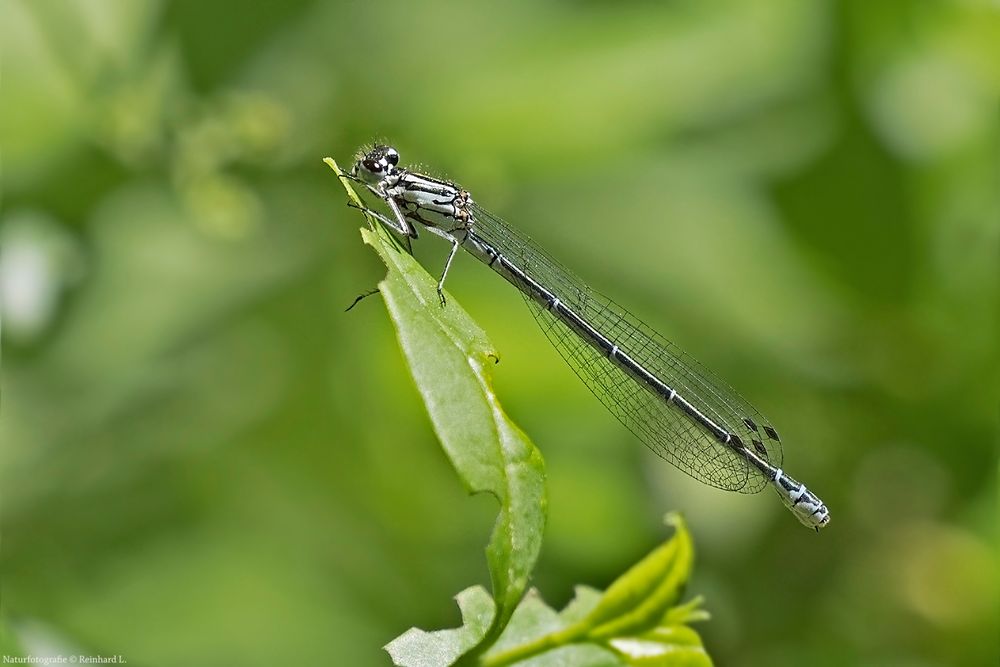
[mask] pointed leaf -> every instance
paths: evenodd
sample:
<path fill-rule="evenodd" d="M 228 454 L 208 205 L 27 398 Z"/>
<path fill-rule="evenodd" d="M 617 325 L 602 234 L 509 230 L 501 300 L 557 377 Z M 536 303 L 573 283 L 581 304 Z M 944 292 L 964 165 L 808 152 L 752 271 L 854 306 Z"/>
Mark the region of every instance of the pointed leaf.
<path fill-rule="evenodd" d="M 492 388 L 491 373 L 497 357 L 488 338 L 452 297 L 443 308 L 436 293 L 436 282 L 413 257 L 397 248 L 385 230 L 371 219 L 372 230 L 362 229 L 363 240 L 376 251 L 388 268 L 387 276 L 379 285 L 412 376 L 423 399 L 439 441 L 469 493 L 490 493 L 500 501 L 500 511 L 486 552 L 497 612 L 481 643 L 488 647 L 500 634 L 527 588 L 528 579 L 539 553 L 545 521 L 546 503 L 543 459 L 537 448 L 504 412 Z M 326 162 L 337 173 L 353 202 L 363 205 L 334 161 L 327 157 Z"/>
<path fill-rule="evenodd" d="M 612 583 L 593 612 L 583 622 L 591 628 L 587 634 L 594 639 L 636 634 L 657 626 L 667 611 L 680 597 L 693 566 L 693 545 L 683 520 L 677 513 L 666 516 L 666 522 L 676 527 L 675 535 Z"/>

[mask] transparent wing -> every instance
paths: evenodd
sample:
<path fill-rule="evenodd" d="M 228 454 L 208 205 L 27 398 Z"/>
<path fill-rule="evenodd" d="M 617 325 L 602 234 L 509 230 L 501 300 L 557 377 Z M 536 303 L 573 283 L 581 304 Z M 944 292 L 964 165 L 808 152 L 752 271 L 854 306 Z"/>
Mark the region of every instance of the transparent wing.
<path fill-rule="evenodd" d="M 598 293 L 539 248 L 530 239 L 478 205 L 473 205 L 474 232 L 541 284 L 624 351 L 723 428 L 776 468 L 782 465 L 782 451 L 778 433 L 762 415 L 720 378 L 610 299 Z M 768 481 L 761 473 L 681 411 L 657 396 L 588 344 L 550 312 L 526 296 L 531 312 L 552 344 L 607 409 L 655 453 L 701 482 L 726 490 L 755 493 L 763 489 Z"/>

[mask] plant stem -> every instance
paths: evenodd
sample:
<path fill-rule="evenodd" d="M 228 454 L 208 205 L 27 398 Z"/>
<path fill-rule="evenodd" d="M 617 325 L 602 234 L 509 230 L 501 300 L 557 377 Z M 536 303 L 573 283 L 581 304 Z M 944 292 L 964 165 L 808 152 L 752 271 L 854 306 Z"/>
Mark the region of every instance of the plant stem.
<path fill-rule="evenodd" d="M 479 663 L 480 667 L 501 667 L 512 664 L 549 650 L 577 642 L 587 633 L 588 627 L 582 624 L 577 624 L 562 630 L 548 634 L 526 643 L 496 654 L 482 658 Z"/>

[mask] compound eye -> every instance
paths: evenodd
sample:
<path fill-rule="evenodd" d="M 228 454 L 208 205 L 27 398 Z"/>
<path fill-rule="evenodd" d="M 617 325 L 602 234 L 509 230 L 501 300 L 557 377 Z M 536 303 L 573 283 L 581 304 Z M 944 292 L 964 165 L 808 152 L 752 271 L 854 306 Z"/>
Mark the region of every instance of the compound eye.
<path fill-rule="evenodd" d="M 362 162 L 364 168 L 371 172 L 380 172 L 382 169 L 381 165 L 376 161 L 369 158 L 365 158 Z"/>
<path fill-rule="evenodd" d="M 399 156 L 398 152 L 394 149 L 391 148 L 387 150 L 385 157 L 388 163 L 394 166 L 398 165 L 399 160 Z"/>

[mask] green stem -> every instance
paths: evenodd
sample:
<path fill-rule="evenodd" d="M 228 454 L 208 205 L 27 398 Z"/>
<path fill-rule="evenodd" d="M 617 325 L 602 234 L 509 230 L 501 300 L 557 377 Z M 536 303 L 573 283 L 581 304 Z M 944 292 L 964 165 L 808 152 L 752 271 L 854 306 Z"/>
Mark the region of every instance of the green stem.
<path fill-rule="evenodd" d="M 529 642 L 495 654 L 482 658 L 479 663 L 480 667 L 501 667 L 519 662 L 535 655 L 579 641 L 587 632 L 589 628 L 583 624 L 577 624 L 562 630 L 545 635 Z"/>

